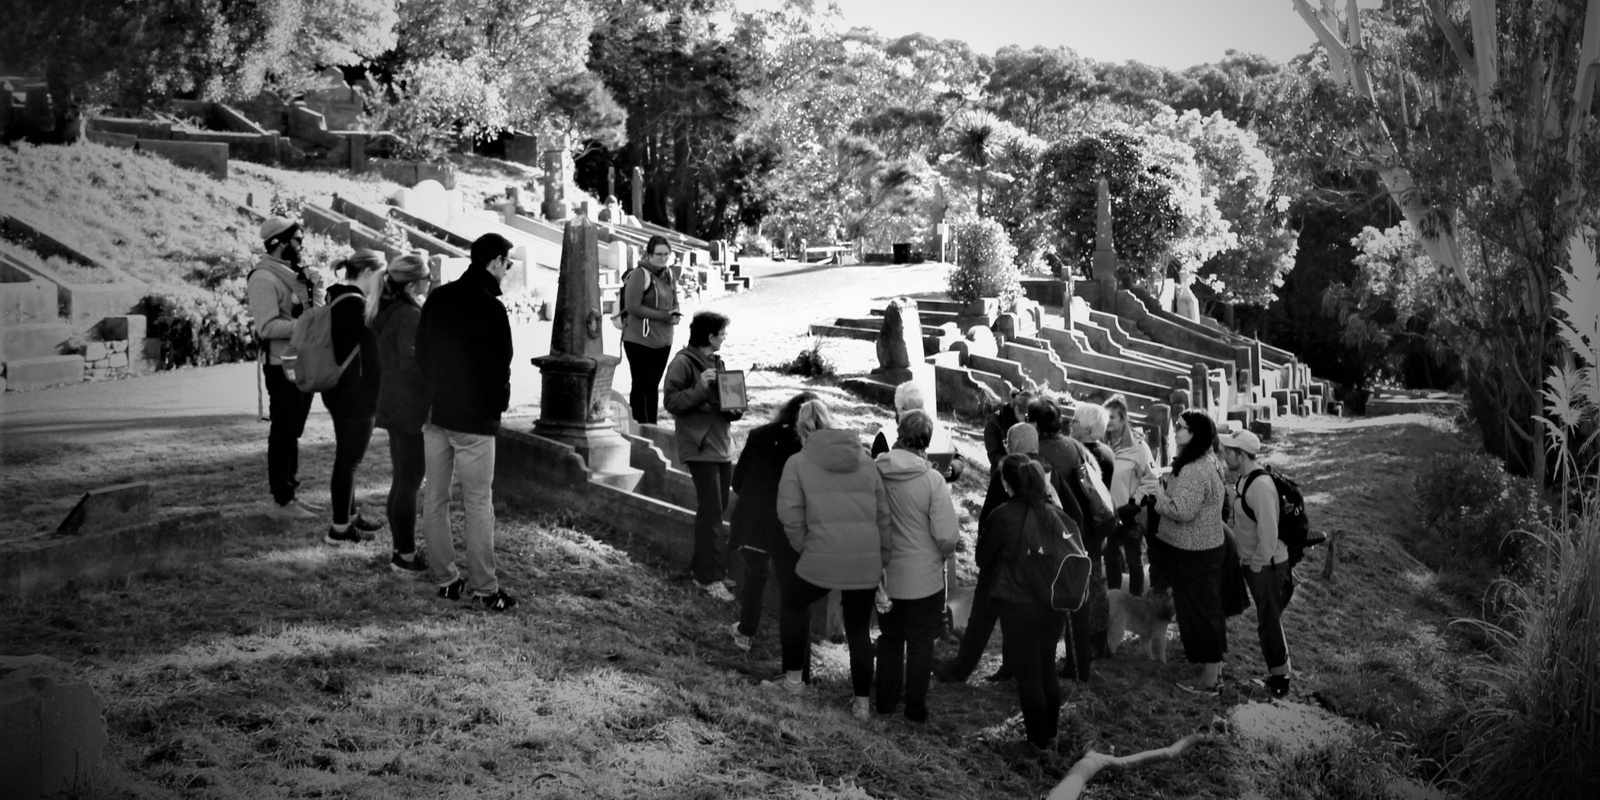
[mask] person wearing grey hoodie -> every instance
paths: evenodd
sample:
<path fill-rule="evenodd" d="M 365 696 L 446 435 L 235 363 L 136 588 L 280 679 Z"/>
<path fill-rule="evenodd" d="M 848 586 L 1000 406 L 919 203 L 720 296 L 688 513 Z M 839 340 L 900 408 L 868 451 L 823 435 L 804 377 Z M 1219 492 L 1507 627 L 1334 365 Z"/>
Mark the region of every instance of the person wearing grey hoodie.
<path fill-rule="evenodd" d="M 902 414 L 897 427 L 898 438 L 895 448 L 876 457 L 877 468 L 884 481 L 893 527 L 892 549 L 884 577 L 884 588 L 892 603 L 888 611 L 880 614 L 876 670 L 877 709 L 880 714 L 893 714 L 904 689 L 905 717 L 912 722 L 927 722 L 928 714 L 926 701 L 933 662 L 934 643 L 942 627 L 945 598 L 944 560 L 955 551 L 959 538 L 959 527 L 947 482 L 926 460 L 925 450 L 933 436 L 934 422 L 919 408 Z"/>
<path fill-rule="evenodd" d="M 791 546 L 799 555 L 794 579 L 781 589 L 780 636 L 784 677 L 773 683 L 794 694 L 803 691 L 802 675 L 809 658 L 809 607 L 832 590 L 839 590 L 849 652 L 853 694 L 852 714 L 859 719 L 871 717 L 870 694 L 873 683 L 873 650 L 869 627 L 876 589 L 891 556 L 894 530 L 883 480 L 853 431 L 836 429 L 829 408 L 819 399 L 802 406 L 796 429 L 802 440 L 802 451 L 786 461 L 779 484 L 777 512 Z"/>

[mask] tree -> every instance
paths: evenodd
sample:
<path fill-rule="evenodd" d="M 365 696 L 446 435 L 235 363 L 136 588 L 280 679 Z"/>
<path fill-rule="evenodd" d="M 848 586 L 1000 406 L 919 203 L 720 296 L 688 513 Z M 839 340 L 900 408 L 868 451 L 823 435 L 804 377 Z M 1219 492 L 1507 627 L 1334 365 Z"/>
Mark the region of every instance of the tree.
<path fill-rule="evenodd" d="M 1159 113 L 1140 129 L 1181 141 L 1193 148 L 1202 179 L 1202 191 L 1212 197 L 1220 215 L 1236 239 L 1236 243 L 1205 260 L 1196 277 L 1215 292 L 1221 302 L 1264 305 L 1272 300 L 1285 275 L 1293 268 L 1297 234 L 1286 226 L 1289 198 L 1275 191 L 1275 168 L 1269 156 L 1258 146 L 1258 137 L 1217 112 L 1202 117 L 1198 110 L 1177 114 L 1169 109 Z"/>
<path fill-rule="evenodd" d="M 1555 314 L 1552 298 L 1578 221 L 1593 218 L 1598 164 L 1592 107 L 1600 45 L 1600 0 L 1510 0 L 1432 0 L 1386 3 L 1381 12 L 1339 16 L 1332 0 L 1315 7 L 1306 0 L 1294 0 L 1295 8 L 1317 36 L 1327 58 L 1327 67 L 1355 121 L 1348 143 L 1377 174 L 1419 238 L 1430 262 L 1449 275 L 1439 316 L 1462 321 L 1451 344 L 1462 357 L 1469 394 L 1490 450 L 1505 457 L 1511 470 L 1544 479 L 1546 456 L 1533 416 L 1538 412 L 1541 381 L 1559 351 L 1549 324 Z"/>
<path fill-rule="evenodd" d="M 976 215 L 981 218 L 985 217 L 984 190 L 988 181 L 990 165 L 1007 142 L 1023 134 L 1020 130 L 984 110 L 968 110 L 958 114 L 950 121 L 947 130 L 956 164 L 964 165 L 966 169 L 958 171 L 974 186 L 976 194 Z"/>
<path fill-rule="evenodd" d="M 1093 62 L 1064 47 L 1051 48 L 1037 47 L 1025 50 L 1015 46 L 1006 46 L 995 55 L 986 91 L 990 104 L 998 116 L 1043 139 L 1053 141 L 1071 137 L 1081 133 L 1091 117 L 1103 88 L 1093 70 Z"/>
<path fill-rule="evenodd" d="M 374 102 L 373 121 L 377 127 L 395 134 L 401 144 L 397 151 L 402 157 L 423 160 L 441 160 L 447 152 L 462 144 L 486 138 L 510 125 L 512 117 L 507 100 L 497 82 L 484 79 L 486 67 L 479 56 L 460 61 L 442 56 L 435 56 L 408 64 L 394 76 L 391 88 L 394 99 Z"/>
<path fill-rule="evenodd" d="M 1065 262 L 1078 265 L 1086 273 L 1095 244 L 1097 180 L 1107 179 L 1111 196 L 1112 227 L 1119 258 L 1119 280 L 1149 288 L 1169 275 L 1169 270 L 1197 270 L 1207 259 L 1236 244 L 1211 197 L 1202 193 L 1202 182 L 1193 147 L 1165 136 L 1119 126 L 1103 130 L 1072 142 L 1058 142 L 1046 150 L 1034 188 L 1034 211 L 1045 216 L 1055 246 Z"/>

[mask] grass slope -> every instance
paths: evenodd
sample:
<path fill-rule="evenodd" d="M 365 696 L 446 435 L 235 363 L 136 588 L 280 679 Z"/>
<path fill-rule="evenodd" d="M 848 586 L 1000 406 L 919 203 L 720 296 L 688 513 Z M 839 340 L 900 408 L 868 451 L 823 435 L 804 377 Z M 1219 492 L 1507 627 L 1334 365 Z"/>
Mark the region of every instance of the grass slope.
<path fill-rule="evenodd" d="M 427 586 L 387 571 L 387 539 L 341 550 L 322 545 L 317 524 L 281 529 L 256 516 L 253 503 L 225 505 L 226 550 L 203 568 L 0 606 L 0 652 L 49 654 L 75 664 L 107 700 L 111 797 L 135 797 L 970 798 L 1037 796 L 1062 777 L 1070 758 L 1037 764 L 1009 761 L 998 745 L 1021 737 L 1011 686 L 935 684 L 925 728 L 893 716 L 858 725 L 847 715 L 848 667 L 843 646 L 817 647 L 818 691 L 806 700 L 769 695 L 755 684 L 779 669 L 771 608 L 751 654 L 734 650 L 725 631 L 735 612 L 699 596 L 681 573 L 628 533 L 501 509 L 500 577 L 524 605 L 502 617 L 434 598 Z M 1401 545 L 1414 528 L 1406 481 L 1435 453 L 1460 446 L 1451 435 L 1416 419 L 1280 432 L 1274 459 L 1307 484 L 1315 524 L 1348 530 L 1335 582 L 1317 580 L 1322 555 L 1312 555 L 1286 619 L 1303 702 L 1315 690 L 1357 721 L 1389 726 L 1402 716 L 1424 717 L 1445 704 L 1461 653 L 1442 632 L 1449 600 Z M 65 495 L 77 481 L 96 486 L 150 458 L 175 477 L 159 491 L 165 503 L 254 497 L 262 426 L 215 421 L 178 437 L 159 429 L 98 434 L 92 460 L 80 449 L 7 451 L 7 496 Z M 1381 797 L 1386 782 L 1374 749 L 1279 753 L 1237 745 L 1199 749 L 1177 761 L 1096 778 L 1095 797 Z M 1098 664 L 1095 682 L 1067 688 L 1062 733 L 1069 747 L 1131 752 L 1164 745 L 1215 722 L 1249 693 L 1195 699 L 1172 684 L 1191 673 L 1173 642 L 1174 664 L 1157 665 L 1131 649 Z M 1263 671 L 1249 613 L 1230 622 L 1229 674 L 1238 679 Z M 359 476 L 358 495 L 380 509 L 389 473 L 380 433 Z M 332 449 L 326 418 L 312 418 L 303 471 L 325 475 Z M 850 427 L 869 431 L 883 412 L 842 402 Z M 801 386 L 789 379 L 762 392 L 758 414 Z M 977 469 L 956 488 L 968 508 L 986 483 Z M 979 675 L 997 665 L 993 645 Z"/>

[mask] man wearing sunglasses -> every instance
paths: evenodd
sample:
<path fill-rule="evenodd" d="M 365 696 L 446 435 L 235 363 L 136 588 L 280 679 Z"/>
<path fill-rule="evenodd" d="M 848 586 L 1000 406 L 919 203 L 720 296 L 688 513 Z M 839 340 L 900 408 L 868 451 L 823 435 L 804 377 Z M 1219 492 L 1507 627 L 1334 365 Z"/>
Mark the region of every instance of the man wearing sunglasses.
<path fill-rule="evenodd" d="M 270 427 L 267 454 L 268 478 L 273 504 L 267 515 L 280 521 L 298 521 L 318 518 L 319 509 L 296 499 L 299 443 L 314 395 L 300 391 L 291 375 L 286 375 L 283 360 L 298 317 L 318 302 L 315 283 L 301 266 L 302 231 L 298 222 L 282 217 L 272 217 L 263 224 L 259 231 L 265 252 L 247 278 L 247 298 L 255 332 L 261 344 L 264 378 L 269 400 Z"/>

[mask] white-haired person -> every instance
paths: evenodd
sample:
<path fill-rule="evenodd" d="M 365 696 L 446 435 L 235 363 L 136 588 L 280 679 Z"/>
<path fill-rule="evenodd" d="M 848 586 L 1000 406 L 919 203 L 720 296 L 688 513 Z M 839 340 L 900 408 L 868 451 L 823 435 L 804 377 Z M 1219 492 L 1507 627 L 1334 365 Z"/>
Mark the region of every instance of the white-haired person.
<path fill-rule="evenodd" d="M 818 399 L 803 404 L 796 427 L 802 442 L 801 451 L 787 460 L 779 484 L 777 512 L 790 545 L 799 556 L 792 580 L 781 586 L 780 638 L 784 676 L 769 683 L 796 694 L 803 690 L 803 673 L 810 659 L 809 606 L 832 590 L 839 590 L 849 656 L 853 698 L 852 714 L 859 719 L 870 718 L 874 663 L 870 624 L 876 590 L 892 552 L 893 524 L 884 483 L 875 465 L 862 448 L 854 432 L 837 428 L 827 405 Z"/>
<path fill-rule="evenodd" d="M 893 714 L 903 694 L 907 720 L 920 723 L 928 720 L 927 696 L 933 661 L 934 642 L 942 630 L 945 601 L 945 559 L 954 553 L 959 540 L 959 526 L 947 482 L 927 461 L 924 453 L 933 432 L 933 420 L 920 409 L 912 409 L 899 418 L 897 446 L 876 458 L 877 468 L 884 481 L 893 527 L 892 551 L 884 576 L 884 589 L 891 602 L 889 610 L 879 614 L 880 637 L 877 644 L 876 683 L 878 713 Z"/>
<path fill-rule="evenodd" d="M 890 450 L 897 441 L 890 436 L 898 437 L 897 422 L 907 411 L 922 410 L 928 415 L 934 426 L 933 436 L 925 449 L 927 453 L 952 454 L 947 466 L 941 469 L 941 473 L 948 481 L 958 479 L 964 470 L 964 464 L 955 451 L 948 431 L 937 420 L 936 409 L 928 408 L 924 391 L 915 381 L 908 381 L 897 386 L 894 395 L 894 404 L 896 425 L 883 425 L 875 436 L 868 452 L 875 458 Z"/>
<path fill-rule="evenodd" d="M 1077 675 L 1087 676 L 1089 658 L 1109 654 L 1106 639 L 1109 609 L 1106 593 L 1106 581 L 1102 558 L 1105 547 L 1115 528 L 1114 524 L 1098 525 L 1091 522 L 1087 527 L 1085 545 L 1091 561 L 1091 577 L 1087 602 L 1071 617 L 1074 650 L 1079 656 Z M 1071 438 L 1081 444 L 1099 469 L 1102 486 L 1109 486 L 1113 481 L 1115 457 L 1113 452 L 1103 441 L 1106 428 L 1106 414 L 1100 405 L 1087 402 L 1077 402 L 1072 405 L 1073 415 L 1069 428 Z"/>

